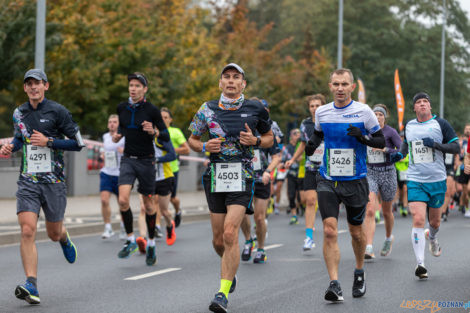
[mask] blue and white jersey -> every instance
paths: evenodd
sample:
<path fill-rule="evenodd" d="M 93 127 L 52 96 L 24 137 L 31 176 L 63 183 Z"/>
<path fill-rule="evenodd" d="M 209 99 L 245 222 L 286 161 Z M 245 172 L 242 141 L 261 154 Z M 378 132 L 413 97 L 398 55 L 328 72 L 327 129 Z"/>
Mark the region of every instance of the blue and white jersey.
<path fill-rule="evenodd" d="M 433 139 L 436 143 L 446 144 L 458 140 L 458 138 L 455 132 L 448 122 L 444 119 L 439 118 L 434 115 L 431 119 L 425 122 L 420 122 L 415 119 L 408 122 L 405 127 L 405 137 L 404 142 L 408 144 L 409 161 L 409 165 L 407 173 L 407 180 L 412 181 L 426 183 L 437 182 L 446 180 L 447 175 L 442 151 L 425 147 L 422 147 L 422 139 L 427 137 Z"/>
<path fill-rule="evenodd" d="M 337 181 L 346 181 L 355 180 L 366 177 L 367 171 L 366 161 L 367 151 L 366 146 L 358 142 L 356 138 L 347 135 L 347 130 L 351 125 L 359 128 L 364 135 L 368 135 L 373 134 L 380 130 L 380 126 L 376 117 L 370 107 L 365 104 L 356 101 L 352 101 L 345 107 L 339 108 L 334 105 L 334 101 L 318 108 L 315 114 L 315 129 L 324 133 L 325 152 L 323 157 L 323 161 L 320 167 L 320 173 L 325 179 Z M 341 172 L 345 175 L 336 175 Z"/>

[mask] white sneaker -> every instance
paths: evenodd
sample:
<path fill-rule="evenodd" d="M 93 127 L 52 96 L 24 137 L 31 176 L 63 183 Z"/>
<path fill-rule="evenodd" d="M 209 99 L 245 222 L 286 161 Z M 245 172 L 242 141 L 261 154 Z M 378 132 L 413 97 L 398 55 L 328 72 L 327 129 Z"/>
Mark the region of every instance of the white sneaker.
<path fill-rule="evenodd" d="M 308 251 L 312 249 L 316 246 L 313 240 L 314 239 L 312 239 L 308 237 L 307 236 L 304 240 L 303 251 Z"/>
<path fill-rule="evenodd" d="M 368 247 L 366 246 L 365 254 L 364 259 L 367 260 L 371 260 L 375 259 L 375 254 L 373 252 L 373 247 Z"/>
<path fill-rule="evenodd" d="M 437 239 L 437 238 L 434 239 L 429 241 L 429 249 L 433 256 L 438 257 L 441 255 L 442 251 Z"/>
<path fill-rule="evenodd" d="M 111 237 L 115 234 L 111 228 L 105 228 L 104 232 L 102 234 L 102 239 L 109 239 Z"/>
<path fill-rule="evenodd" d="M 465 218 L 470 218 L 470 209 L 467 209 L 464 215 Z"/>

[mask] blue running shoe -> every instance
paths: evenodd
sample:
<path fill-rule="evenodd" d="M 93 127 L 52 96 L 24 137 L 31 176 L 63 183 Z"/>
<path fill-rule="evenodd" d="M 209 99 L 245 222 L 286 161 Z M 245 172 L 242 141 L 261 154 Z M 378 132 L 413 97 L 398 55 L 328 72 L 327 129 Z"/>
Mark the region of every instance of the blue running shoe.
<path fill-rule="evenodd" d="M 149 266 L 151 266 L 155 264 L 157 260 L 155 249 L 157 247 L 153 246 L 147 246 L 146 257 L 146 264 Z"/>
<path fill-rule="evenodd" d="M 124 246 L 120 252 L 119 250 L 118 257 L 121 258 L 128 258 L 129 256 L 137 251 L 138 251 L 138 246 L 136 242 L 132 242 L 129 240 L 127 240 L 124 245 Z"/>
<path fill-rule="evenodd" d="M 31 283 L 27 281 L 26 282 L 26 283 L 22 285 L 18 285 L 15 290 L 15 296 L 19 299 L 24 300 L 30 304 L 40 304 L 40 300 L 38 291 L 36 287 Z"/>
<path fill-rule="evenodd" d="M 69 263 L 74 263 L 76 260 L 78 254 L 77 251 L 76 247 L 70 238 L 68 232 L 66 234 L 66 242 L 64 243 L 60 242 L 61 248 L 62 246 L 63 253 L 66 259 Z"/>
<path fill-rule="evenodd" d="M 209 310 L 213 312 L 219 313 L 223 313 L 227 312 L 228 299 L 227 298 L 222 292 L 220 292 L 216 294 L 209 307 Z"/>

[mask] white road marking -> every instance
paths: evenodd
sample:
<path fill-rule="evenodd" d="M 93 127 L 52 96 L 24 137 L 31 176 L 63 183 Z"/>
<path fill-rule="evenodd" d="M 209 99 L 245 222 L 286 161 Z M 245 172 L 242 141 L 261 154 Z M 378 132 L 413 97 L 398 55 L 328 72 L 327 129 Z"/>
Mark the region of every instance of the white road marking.
<path fill-rule="evenodd" d="M 348 232 L 348 230 L 338 230 L 338 234 L 344 233 Z"/>
<path fill-rule="evenodd" d="M 183 268 L 168 268 L 166 269 L 157 271 L 144 274 L 127 278 L 123 279 L 126 280 L 137 280 L 150 277 L 167 273 L 180 270 Z"/>
<path fill-rule="evenodd" d="M 81 218 L 76 218 L 76 223 L 82 224 L 83 223 L 83 219 Z"/>
<path fill-rule="evenodd" d="M 271 245 L 265 246 L 264 250 L 266 250 L 278 248 L 284 245 L 282 244 L 275 244 Z"/>

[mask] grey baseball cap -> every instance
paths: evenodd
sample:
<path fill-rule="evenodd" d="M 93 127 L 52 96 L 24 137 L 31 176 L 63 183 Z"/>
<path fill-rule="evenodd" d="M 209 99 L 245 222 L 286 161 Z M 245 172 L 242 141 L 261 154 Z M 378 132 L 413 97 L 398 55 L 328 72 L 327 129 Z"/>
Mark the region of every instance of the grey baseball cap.
<path fill-rule="evenodd" d="M 37 80 L 42 80 L 46 82 L 48 81 L 46 73 L 42 70 L 40 69 L 29 69 L 24 76 L 24 82 L 29 78 L 33 78 Z"/>
<path fill-rule="evenodd" d="M 230 63 L 226 65 L 225 65 L 221 72 L 221 76 L 226 70 L 230 69 L 234 69 L 236 70 L 244 76 L 245 76 L 245 72 L 244 71 L 240 66 L 235 63 Z"/>

